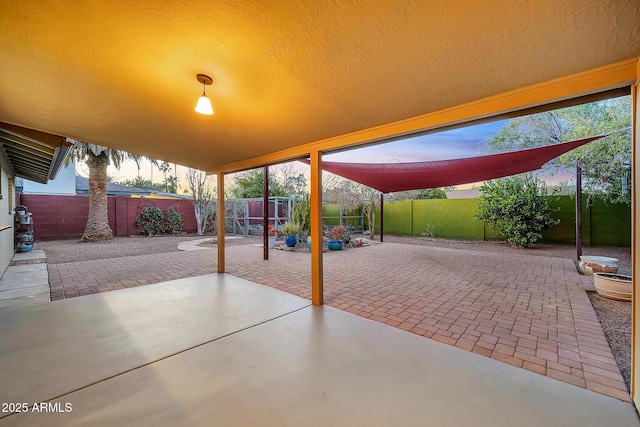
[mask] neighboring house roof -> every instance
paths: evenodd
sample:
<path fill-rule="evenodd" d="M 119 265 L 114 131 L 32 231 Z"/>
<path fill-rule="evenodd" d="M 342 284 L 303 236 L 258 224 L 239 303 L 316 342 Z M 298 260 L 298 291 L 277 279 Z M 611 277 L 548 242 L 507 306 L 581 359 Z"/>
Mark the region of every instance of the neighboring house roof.
<path fill-rule="evenodd" d="M 167 198 L 186 199 L 190 199 L 190 197 L 186 195 L 182 195 L 174 193 L 170 193 L 153 190 L 150 190 L 151 192 L 152 193 L 144 197 L 153 198 Z"/>
<path fill-rule="evenodd" d="M 459 190 L 446 191 L 447 199 L 456 199 L 475 198 L 480 196 L 481 194 L 480 190 L 476 188 Z"/>
<path fill-rule="evenodd" d="M 144 196 L 150 194 L 150 190 L 131 187 L 126 186 L 118 184 L 111 182 L 107 182 L 107 195 L 133 195 Z M 76 194 L 89 194 L 89 187 L 88 178 L 76 175 Z"/>
<path fill-rule="evenodd" d="M 123 196 L 146 197 L 153 197 L 158 198 L 159 195 L 163 198 L 175 198 L 188 199 L 188 196 L 171 193 L 162 192 L 154 190 L 131 187 L 111 182 L 107 182 L 107 194 L 113 196 Z M 76 194 L 89 194 L 89 189 L 88 178 L 76 175 Z"/>

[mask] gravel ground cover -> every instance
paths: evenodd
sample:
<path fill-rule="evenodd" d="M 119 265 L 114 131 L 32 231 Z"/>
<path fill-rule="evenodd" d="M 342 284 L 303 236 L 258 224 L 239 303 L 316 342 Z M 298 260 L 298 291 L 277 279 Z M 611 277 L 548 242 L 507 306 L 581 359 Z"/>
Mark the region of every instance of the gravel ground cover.
<path fill-rule="evenodd" d="M 44 250 L 47 258 L 47 263 L 54 264 L 101 259 L 116 258 L 138 255 L 165 253 L 178 251 L 178 244 L 186 241 L 199 240 L 207 238 L 212 239 L 212 236 L 183 235 L 179 236 L 158 236 L 148 237 L 144 236 L 116 237 L 112 240 L 107 242 L 79 242 L 75 240 L 36 241 L 33 248 Z M 232 239 L 227 241 L 227 245 L 256 243 L 255 239 Z"/>
<path fill-rule="evenodd" d="M 630 390 L 631 364 L 631 320 L 632 306 L 630 302 L 613 301 L 602 297 L 594 292 L 589 292 L 588 295 L 594 308 L 617 363 L 628 389 Z"/>
<path fill-rule="evenodd" d="M 80 243 L 75 240 L 63 240 L 36 242 L 34 247 L 45 251 L 48 263 L 55 264 L 88 260 L 124 257 L 134 255 L 154 254 L 178 251 L 178 243 L 206 238 L 206 236 L 182 235 L 178 236 L 135 237 L 116 237 L 111 242 L 89 243 Z M 601 297 L 596 292 L 588 292 L 589 296 L 626 383 L 629 388 L 631 356 L 631 302 L 612 301 Z M 576 259 L 576 250 L 574 246 L 542 243 L 531 249 L 516 248 L 504 242 L 484 241 L 457 241 L 429 238 L 386 235 L 383 240 L 387 242 L 471 250 L 511 253 L 533 256 L 540 256 Z M 619 259 L 620 274 L 631 275 L 631 248 L 605 247 L 585 247 L 582 254 L 614 257 Z M 260 244 L 262 240 L 258 237 L 243 238 L 227 240 L 227 245 Z"/>

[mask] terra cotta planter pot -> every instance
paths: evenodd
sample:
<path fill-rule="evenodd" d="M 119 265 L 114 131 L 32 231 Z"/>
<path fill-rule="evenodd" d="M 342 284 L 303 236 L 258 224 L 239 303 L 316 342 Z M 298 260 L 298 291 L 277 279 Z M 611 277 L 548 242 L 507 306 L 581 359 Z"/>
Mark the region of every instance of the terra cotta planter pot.
<path fill-rule="evenodd" d="M 631 277 L 623 275 L 604 273 L 594 273 L 594 284 L 598 293 L 605 298 L 622 301 L 631 301 L 632 291 L 632 284 Z"/>

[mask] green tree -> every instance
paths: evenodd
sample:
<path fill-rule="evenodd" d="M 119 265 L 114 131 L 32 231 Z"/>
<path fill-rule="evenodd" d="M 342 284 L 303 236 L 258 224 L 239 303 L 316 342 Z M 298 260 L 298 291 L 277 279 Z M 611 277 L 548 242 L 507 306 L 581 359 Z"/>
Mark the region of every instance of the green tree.
<path fill-rule="evenodd" d="M 177 176 L 173 176 L 169 175 L 171 176 L 166 176 L 162 183 L 160 185 L 161 191 L 169 193 L 177 193 L 178 185 L 178 180 Z"/>
<path fill-rule="evenodd" d="M 263 188 L 264 174 L 263 167 L 242 172 L 236 175 L 235 182 L 230 188 L 229 193 L 236 198 L 261 198 L 263 195 Z M 269 196 L 287 196 L 287 193 L 282 184 L 272 173 L 269 173 Z"/>
<path fill-rule="evenodd" d="M 447 199 L 447 196 L 445 190 L 441 188 L 435 188 L 431 189 L 422 189 L 417 192 L 416 199 Z"/>
<path fill-rule="evenodd" d="M 154 165 L 159 168 L 159 161 L 155 159 L 149 158 L 148 159 L 150 162 L 150 179 L 152 183 L 153 181 L 153 173 Z"/>
<path fill-rule="evenodd" d="M 145 179 L 140 176 L 136 176 L 135 178 L 131 179 L 119 179 L 116 183 L 130 187 L 145 189 L 159 190 L 157 189 L 158 184 L 152 184 L 151 180 Z"/>
<path fill-rule="evenodd" d="M 166 182 L 167 177 L 167 173 L 171 170 L 171 165 L 167 162 L 161 162 L 163 163 L 159 164 L 158 169 L 163 173 L 163 177 Z"/>
<path fill-rule="evenodd" d="M 135 162 L 137 167 L 137 175 L 139 178 L 140 174 L 140 170 L 141 162 L 144 158 L 145 157 L 140 155 L 134 154 L 129 154 L 129 158 Z"/>
<path fill-rule="evenodd" d="M 448 186 L 444 187 L 432 189 L 408 190 L 402 191 L 389 193 L 385 195 L 385 201 L 419 200 L 420 199 L 447 199 L 446 192 L 455 190 L 457 188 L 454 186 Z"/>
<path fill-rule="evenodd" d="M 548 163 L 547 169 L 556 175 L 560 170 L 574 169 L 578 160 L 583 167 L 583 189 L 590 196 L 599 195 L 608 201 L 630 203 L 630 191 L 623 191 L 623 180 L 630 179 L 629 170 L 631 162 L 631 134 L 628 129 L 631 125 L 631 100 L 629 96 L 584 104 L 512 119 L 494 136 L 485 141 L 483 147 L 486 152 L 501 152 L 552 144 L 610 132 L 620 131 L 571 151 Z"/>
<path fill-rule="evenodd" d="M 164 173 L 164 180 L 160 183 L 155 183 L 150 180 L 142 178 L 139 173 L 139 162 L 144 158 L 143 156 L 127 154 L 127 157 L 135 161 L 138 166 L 138 173 L 136 177 L 132 179 L 121 179 L 115 182 L 119 184 L 131 187 L 154 190 L 171 193 L 177 193 L 178 189 L 178 179 L 177 175 L 173 176 L 166 174 L 171 170 L 171 165 L 165 161 L 157 167 Z M 157 164 L 157 160 L 149 159 L 153 164 Z"/>
<path fill-rule="evenodd" d="M 551 217 L 552 210 L 548 203 L 546 185 L 531 174 L 525 174 L 501 179 L 486 181 L 479 189 L 482 195 L 478 200 L 478 206 L 479 212 L 476 218 L 487 222 L 492 228 L 497 236 L 514 245 L 527 248 L 534 246 L 537 241 L 542 238 L 541 230 L 557 225 L 560 221 Z"/>

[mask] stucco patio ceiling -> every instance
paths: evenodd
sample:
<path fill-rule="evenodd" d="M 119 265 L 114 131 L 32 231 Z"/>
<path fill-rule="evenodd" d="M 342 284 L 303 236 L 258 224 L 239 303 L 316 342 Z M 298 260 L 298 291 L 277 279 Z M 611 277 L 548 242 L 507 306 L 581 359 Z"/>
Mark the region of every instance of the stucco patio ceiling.
<path fill-rule="evenodd" d="M 313 0 L 282 2 L 250 2 L 197 0 L 190 2 L 164 2 L 117 0 L 106 2 L 5 1 L 0 6 L 0 62 L 0 121 L 66 137 L 83 140 L 209 171 L 254 157 L 441 110 L 522 87 L 640 56 L 640 4 L 635 0 L 513 1 L 412 1 L 320 2 Z M 203 87 L 195 80 L 198 73 L 210 74 L 215 82 L 206 88 L 216 110 L 214 116 L 202 116 L 192 111 Z"/>

